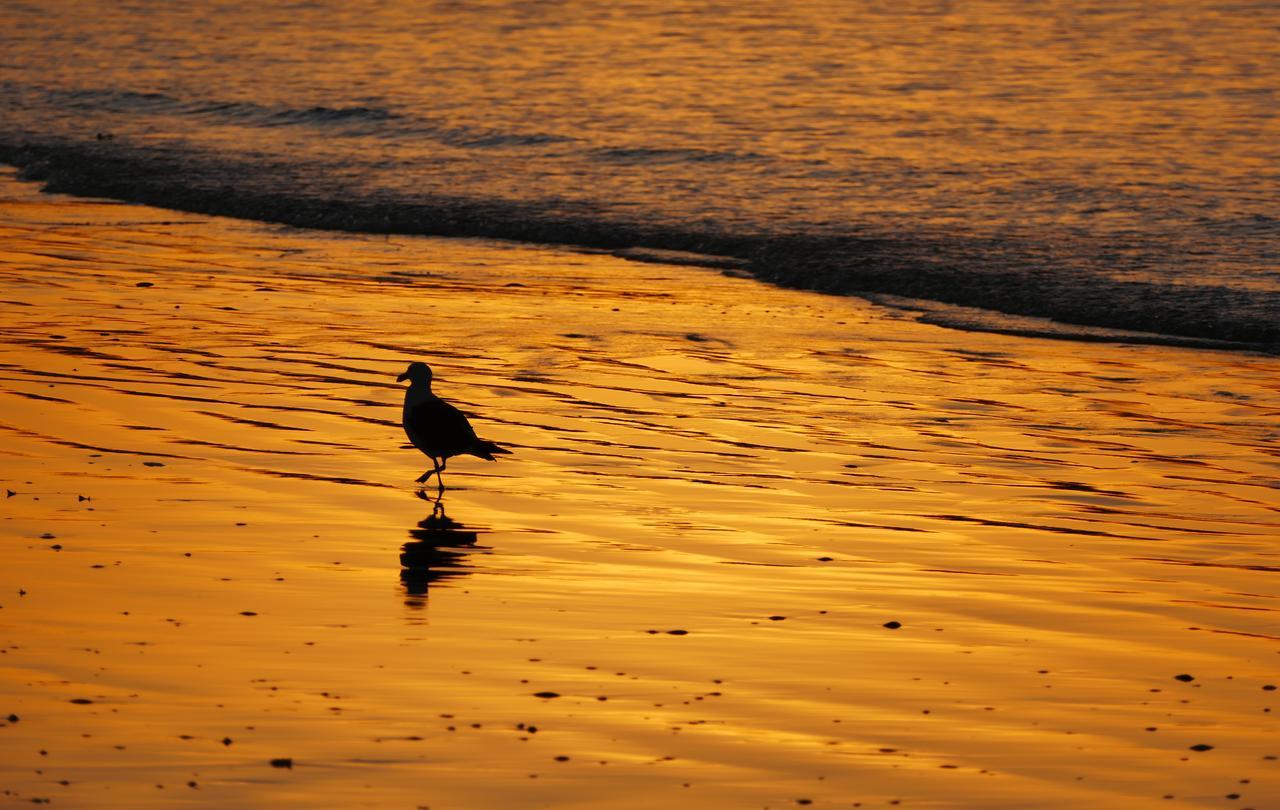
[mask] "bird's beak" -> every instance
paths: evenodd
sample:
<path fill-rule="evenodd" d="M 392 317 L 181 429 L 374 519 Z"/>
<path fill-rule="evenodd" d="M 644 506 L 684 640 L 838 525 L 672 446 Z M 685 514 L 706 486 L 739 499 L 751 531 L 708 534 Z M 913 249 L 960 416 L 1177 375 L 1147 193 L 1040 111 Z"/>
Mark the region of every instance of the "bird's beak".
<path fill-rule="evenodd" d="M 408 379 L 408 372 L 404 372 L 406 373 L 403 373 L 397 377 L 397 381 L 403 381 L 407 379 Z"/>

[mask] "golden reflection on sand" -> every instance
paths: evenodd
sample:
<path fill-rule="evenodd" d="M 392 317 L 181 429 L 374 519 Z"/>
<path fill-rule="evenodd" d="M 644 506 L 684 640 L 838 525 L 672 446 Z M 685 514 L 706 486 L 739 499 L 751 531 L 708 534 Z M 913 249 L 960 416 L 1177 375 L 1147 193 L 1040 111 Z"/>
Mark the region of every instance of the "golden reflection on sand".
<path fill-rule="evenodd" d="M 711 272 L 538 247 L 298 232 L 114 204 L 47 198 L 5 178 L 0 226 L 0 488 L 0 785 L 0 802 L 78 807 L 266 806 L 711 808 L 797 806 L 1200 807 L 1240 794 L 1239 806 L 1266 807 L 1280 791 L 1275 758 L 1277 461 L 1278 365 L 1274 357 L 1019 339 L 939 330 L 857 301 L 778 290 Z M 441 509 L 412 497 L 423 457 L 402 447 L 396 377 L 408 359 L 428 359 L 481 432 L 515 452 L 498 464 L 458 459 Z"/>

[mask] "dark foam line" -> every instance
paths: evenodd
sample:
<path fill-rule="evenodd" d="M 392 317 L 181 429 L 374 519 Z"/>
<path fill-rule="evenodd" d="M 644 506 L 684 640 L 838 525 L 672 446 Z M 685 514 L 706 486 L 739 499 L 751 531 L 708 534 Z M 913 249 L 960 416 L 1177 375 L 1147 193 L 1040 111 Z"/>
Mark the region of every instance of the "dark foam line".
<path fill-rule="evenodd" d="M 0 423 L 0 428 L 28 438 L 33 438 L 53 444 L 76 449 L 90 450 L 95 452 L 153 458 L 165 458 L 198 461 L 202 460 L 195 457 L 155 451 L 144 451 L 129 449 L 112 448 L 84 443 L 52 436 L 6 424 Z"/>
<path fill-rule="evenodd" d="M 1188 630 L 1205 631 L 1217 634 L 1229 635 L 1260 639 L 1272 641 L 1280 641 L 1280 636 L 1215 628 L 1188 627 Z"/>
<path fill-rule="evenodd" d="M 261 165 L 156 145 L 136 146 L 118 140 L 31 143 L 0 133 L 0 161 L 21 167 L 24 179 L 43 181 L 47 190 L 140 202 L 173 209 L 329 230 L 491 238 L 612 250 L 642 248 L 678 251 L 737 259 L 756 278 L 776 284 L 842 294 L 886 294 L 937 301 L 1088 326 L 1141 331 L 1154 334 L 1233 342 L 1220 347 L 1280 352 L 1280 293 L 1220 287 L 1186 287 L 1146 280 L 1109 278 L 1064 267 L 1046 274 L 1042 249 L 1007 238 L 951 234 L 773 233 L 727 229 L 715 224 L 665 223 L 635 215 L 613 213 L 608 201 L 522 200 L 419 194 L 397 200 L 358 196 L 349 189 L 314 191 L 323 167 L 280 164 Z M 253 178 L 253 187 L 226 182 L 235 177 Z"/>
<path fill-rule="evenodd" d="M 934 514 L 919 514 L 911 516 L 955 522 L 972 523 L 985 526 L 1005 528 L 1014 528 L 1084 536 L 1146 541 L 1159 540 L 1156 538 L 1124 535 L 1101 531 L 1078 529 L 1055 526 L 1033 524 L 1021 522 L 992 520 L 958 515 Z"/>
<path fill-rule="evenodd" d="M 1258 612 L 1276 612 L 1276 609 L 1256 606 L 1236 605 L 1190 599 L 1173 599 L 1169 602 L 1176 604 L 1188 604 L 1205 607 L 1221 609 L 1245 611 Z"/>
<path fill-rule="evenodd" d="M 239 467 L 241 471 L 261 474 L 280 478 L 295 479 L 380 488 L 396 488 L 389 484 L 367 481 L 360 479 L 347 477 L 331 476 L 299 472 L 286 471 L 249 467 Z"/>
<path fill-rule="evenodd" d="M 59 380 L 63 384 L 107 388 L 128 392 L 128 389 L 117 387 L 124 385 L 166 384 L 191 388 L 213 388 L 214 386 L 193 384 L 188 382 L 177 382 L 98 376 L 81 373 L 64 373 L 39 369 L 25 368 L 7 364 L 0 366 L 14 372 L 19 372 L 33 377 L 52 378 Z M 27 382 L 34 382 L 28 377 L 11 378 Z M 95 385 L 91 383 L 109 383 L 113 385 Z M 195 401 L 216 401 L 210 400 L 196 399 Z"/>
<path fill-rule="evenodd" d="M 1195 567 L 1207 567 L 1275 573 L 1280 573 L 1280 567 L 1254 564 L 1242 564 L 1224 563 L 1157 557 L 1135 557 L 1134 560 L 1148 561 L 1171 565 Z"/>
<path fill-rule="evenodd" d="M 862 523 L 848 521 L 824 520 L 822 522 L 844 527 L 888 530 L 898 532 L 923 533 L 932 533 L 930 530 L 911 527 L 889 526 L 890 525 Z"/>
<path fill-rule="evenodd" d="M 184 438 L 169 439 L 174 444 L 188 445 L 236 451 L 248 453 L 257 453 L 275 455 L 304 456 L 315 456 L 324 454 L 317 452 L 282 450 L 260 448 L 253 448 L 209 441 Z"/>
<path fill-rule="evenodd" d="M 937 568 L 922 568 L 921 572 L 932 573 L 955 574 L 981 576 L 1002 577 L 1013 577 L 1018 575 L 1013 573 L 1001 572 L 974 571 L 957 569 Z"/>
<path fill-rule="evenodd" d="M 0 393 L 4 393 L 19 396 L 34 400 L 70 404 L 74 404 L 73 400 L 20 391 L 8 390 Z"/>
<path fill-rule="evenodd" d="M 1143 523 L 1116 519 L 1102 520 L 1077 517 L 1076 519 L 1086 522 L 1107 525 L 1130 526 L 1128 527 L 1151 529 L 1156 531 L 1188 534 L 1222 536 L 1254 537 L 1263 536 L 1259 533 L 1251 532 L 1229 531 L 1204 529 Z"/>
<path fill-rule="evenodd" d="M 214 411 L 200 410 L 194 412 L 204 415 L 212 417 L 236 424 L 282 431 L 287 431 L 308 432 L 308 429 L 293 426 L 283 425 L 277 423 L 264 421 L 247 419 L 220 413 Z"/>

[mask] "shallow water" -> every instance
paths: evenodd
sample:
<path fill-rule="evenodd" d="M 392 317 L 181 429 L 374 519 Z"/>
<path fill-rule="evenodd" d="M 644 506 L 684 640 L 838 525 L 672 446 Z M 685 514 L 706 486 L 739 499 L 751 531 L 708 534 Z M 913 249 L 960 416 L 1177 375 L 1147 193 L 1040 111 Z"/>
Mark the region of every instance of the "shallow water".
<path fill-rule="evenodd" d="M 945 331 L 854 300 L 777 290 L 714 272 L 512 244 L 315 234 L 112 203 L 44 197 L 7 179 L 2 186 L 0 476 L 11 493 L 0 505 L 0 802 L 85 807 L 653 807 L 855 807 L 1159 807 L 1276 806 L 1276 597 L 1280 388 L 1276 358 L 1150 347 L 1094 346 Z M 411 487 L 425 459 L 401 445 L 397 375 L 411 358 L 432 363 L 439 393 L 472 413 L 479 433 L 515 451 L 498 463 L 455 459 L 441 517 Z"/>
<path fill-rule="evenodd" d="M 580 244 L 699 249 L 747 259 L 760 277 L 817 289 L 901 294 L 1086 325 L 1280 344 L 1275 212 L 1277 27 L 1270 2 L 910 2 L 755 1 L 732 5 L 642 0 L 613 3 L 301 2 L 284 6 L 224 0 L 187 6 L 141 0 L 83 12 L 82 3 L 9 4 L 0 43 L 0 155 L 64 189 L 195 210 L 351 230 L 428 232 Z"/>

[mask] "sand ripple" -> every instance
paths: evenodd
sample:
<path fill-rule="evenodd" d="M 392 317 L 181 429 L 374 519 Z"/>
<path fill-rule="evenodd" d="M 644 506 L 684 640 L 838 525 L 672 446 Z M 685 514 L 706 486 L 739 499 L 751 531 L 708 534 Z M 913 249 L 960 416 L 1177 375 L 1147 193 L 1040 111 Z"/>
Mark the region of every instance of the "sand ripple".
<path fill-rule="evenodd" d="M 1172 793 L 1188 807 L 1237 791 L 1259 808 L 1277 791 L 1273 718 L 1280 497 L 1280 377 L 1275 357 L 967 334 L 921 324 L 859 301 L 778 290 L 713 272 L 576 252 L 498 244 L 325 235 L 218 220 L 173 222 L 171 213 L 118 204 L 51 200 L 6 180 L 0 258 L 0 476 L 5 480 L 0 705 L 3 786 L 17 798 L 64 797 L 73 806 L 165 806 L 175 790 L 228 806 L 267 806 L 287 795 L 383 806 L 688 806 L 880 805 L 891 800 L 938 806 L 1137 807 Z M 481 434 L 515 451 L 495 464 L 461 458 L 450 465 L 446 516 L 411 495 L 424 459 L 404 446 L 395 376 L 411 358 L 432 363 L 441 393 L 470 413 Z"/>

